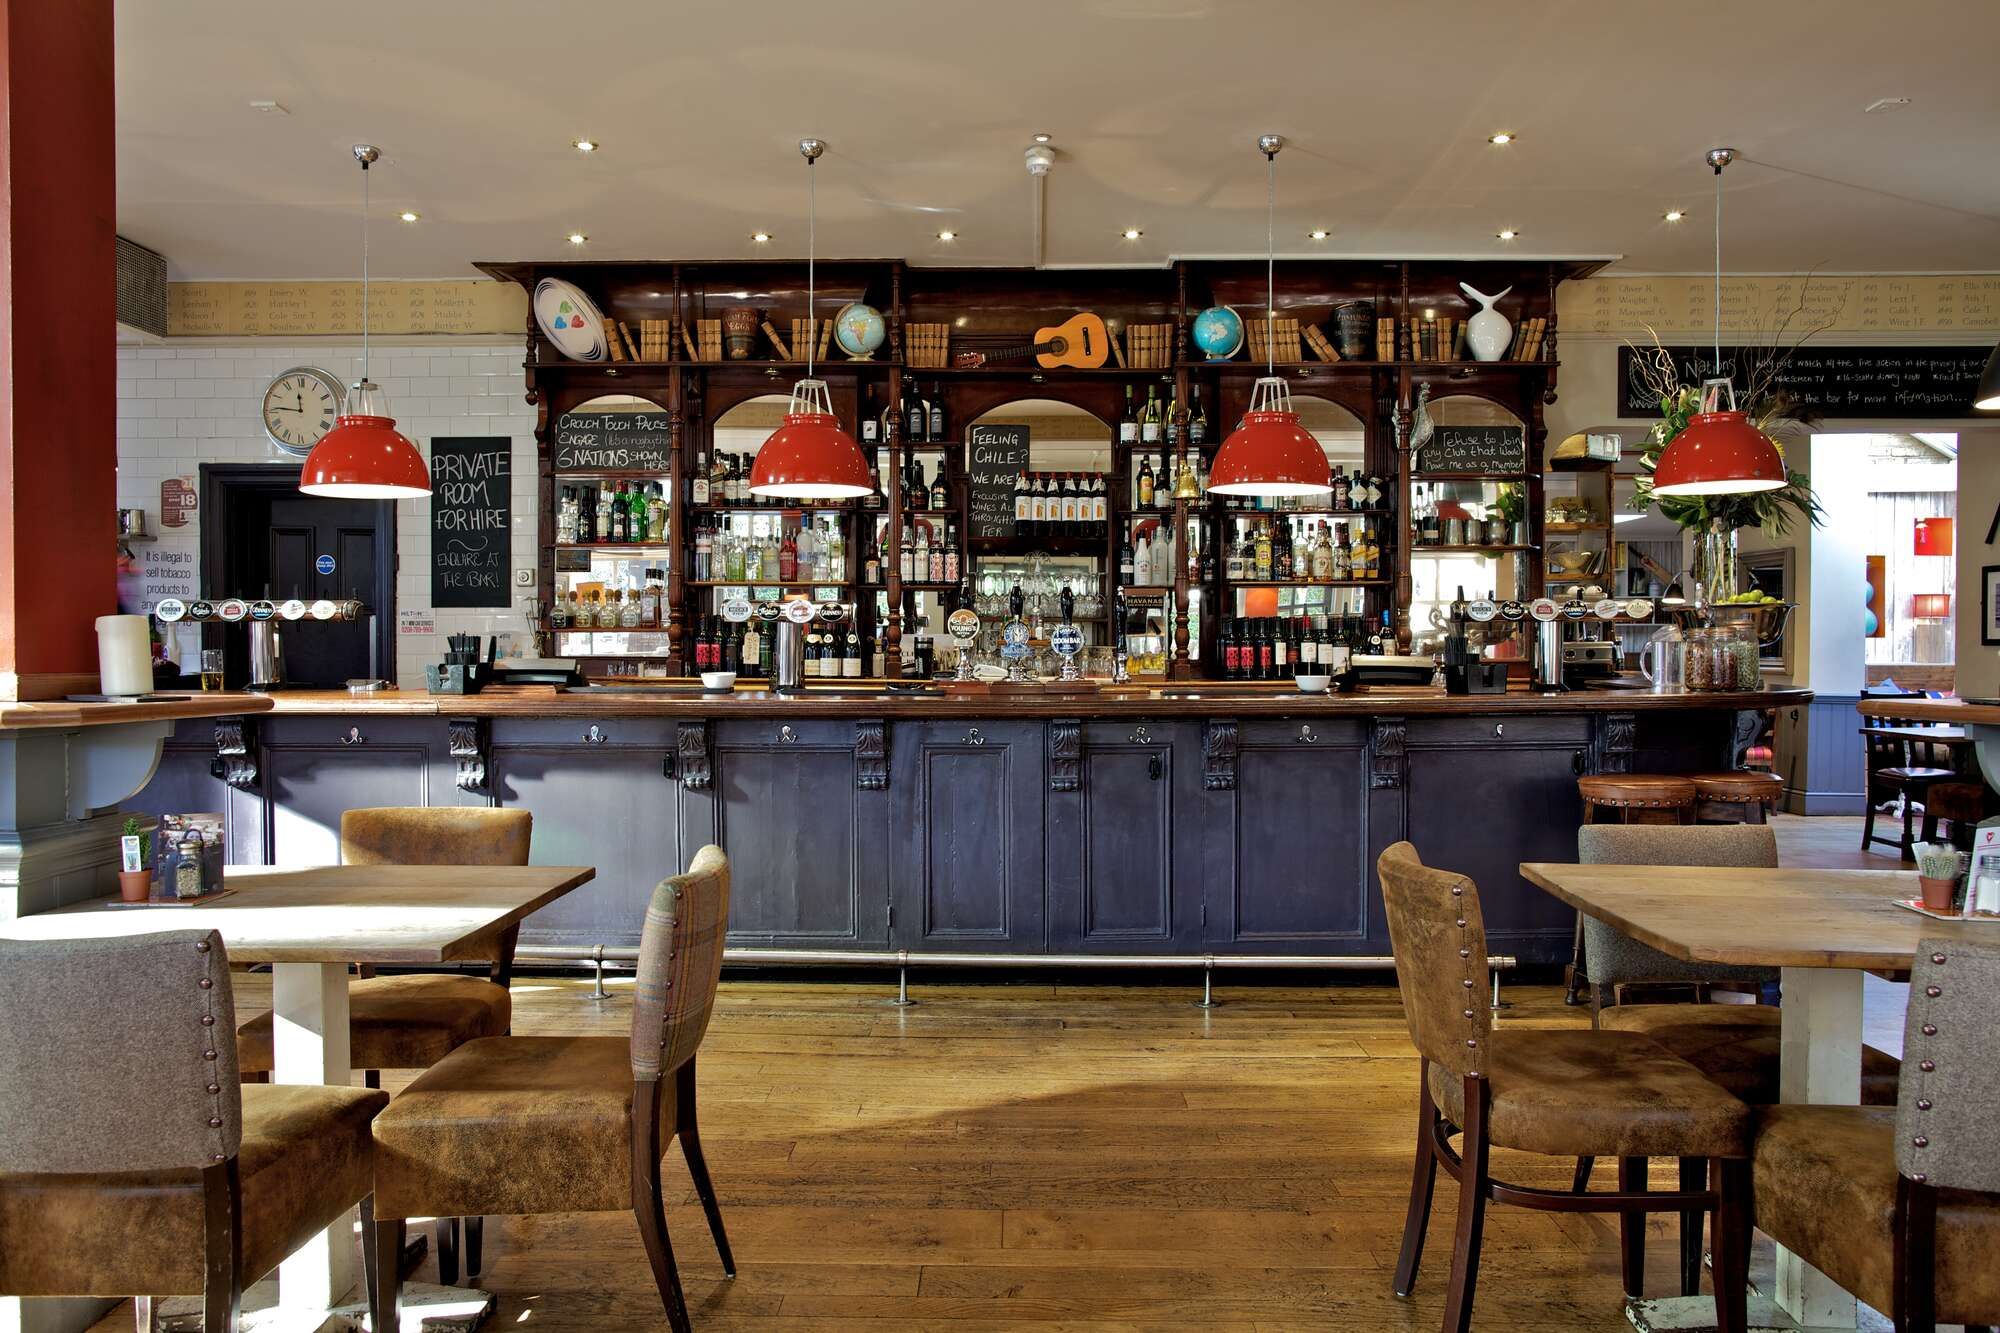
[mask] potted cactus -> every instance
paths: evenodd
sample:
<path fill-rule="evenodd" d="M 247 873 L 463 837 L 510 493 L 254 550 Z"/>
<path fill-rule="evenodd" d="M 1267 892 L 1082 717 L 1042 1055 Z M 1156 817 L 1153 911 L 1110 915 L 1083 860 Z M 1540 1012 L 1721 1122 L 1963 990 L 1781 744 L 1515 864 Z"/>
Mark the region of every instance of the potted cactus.
<path fill-rule="evenodd" d="M 137 817 L 128 817 L 124 822 L 121 839 L 121 867 L 119 873 L 120 898 L 126 902 L 142 902 L 150 899 L 152 882 L 152 832 L 142 828 Z"/>

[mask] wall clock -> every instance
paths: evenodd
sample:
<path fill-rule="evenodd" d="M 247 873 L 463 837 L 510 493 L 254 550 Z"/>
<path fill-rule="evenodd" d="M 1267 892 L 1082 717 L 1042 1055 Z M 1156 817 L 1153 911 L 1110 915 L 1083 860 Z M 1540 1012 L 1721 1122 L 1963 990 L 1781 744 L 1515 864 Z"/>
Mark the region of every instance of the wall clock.
<path fill-rule="evenodd" d="M 285 370 L 274 377 L 263 394 L 261 413 L 265 434 L 276 448 L 292 457 L 304 458 L 335 423 L 344 397 L 341 382 L 327 371 L 302 365 Z"/>

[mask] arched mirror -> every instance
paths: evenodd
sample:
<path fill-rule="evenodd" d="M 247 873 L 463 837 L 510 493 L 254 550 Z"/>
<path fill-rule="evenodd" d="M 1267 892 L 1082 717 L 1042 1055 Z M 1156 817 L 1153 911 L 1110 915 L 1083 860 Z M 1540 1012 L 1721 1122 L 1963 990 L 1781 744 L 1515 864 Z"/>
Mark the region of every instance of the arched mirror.
<path fill-rule="evenodd" d="M 550 441 L 556 505 L 553 585 L 542 623 L 552 656 L 581 659 L 584 672 L 593 677 L 665 674 L 668 651 L 666 589 L 672 554 L 669 527 L 672 436 L 668 414 L 659 403 L 624 394 L 594 397 L 559 416 Z"/>
<path fill-rule="evenodd" d="M 1413 442 L 1423 445 L 1413 462 L 1412 522 L 1417 534 L 1411 557 L 1412 594 L 1409 621 L 1414 648 L 1424 652 L 1441 643 L 1444 617 L 1461 588 L 1466 595 L 1525 600 L 1534 590 L 1529 471 L 1537 462 L 1529 458 L 1525 423 L 1500 404 L 1475 395 L 1455 394 L 1431 399 L 1413 426 Z M 1487 627 L 1491 640 L 1482 647 L 1488 657 L 1508 658 L 1521 655 L 1521 636 L 1501 631 L 1509 622 L 1495 621 Z"/>
<path fill-rule="evenodd" d="M 818 507 L 800 502 L 780 502 L 750 493 L 750 475 L 758 449 L 782 423 L 788 396 L 772 393 L 741 401 L 719 415 L 708 430 L 708 447 L 698 452 L 707 472 L 692 479 L 686 581 L 697 617 L 720 615 L 729 600 L 777 601 L 792 597 L 849 603 L 856 574 L 850 554 L 852 505 L 830 502 Z"/>

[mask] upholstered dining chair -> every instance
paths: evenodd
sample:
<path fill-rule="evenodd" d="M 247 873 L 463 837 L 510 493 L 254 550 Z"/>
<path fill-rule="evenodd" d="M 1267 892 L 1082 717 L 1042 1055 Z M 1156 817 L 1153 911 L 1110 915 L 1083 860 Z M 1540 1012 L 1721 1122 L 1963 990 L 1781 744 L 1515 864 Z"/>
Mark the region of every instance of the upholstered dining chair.
<path fill-rule="evenodd" d="M 1757 1110 L 1753 1160 L 1755 1225 L 1910 1333 L 1929 1333 L 1939 1320 L 1990 1331 L 2000 1313 L 2000 1139 L 1993 1130 L 1994 1109 L 2000 1106 L 2000 942 L 1939 936 L 1921 941 L 1911 979 L 1904 1040 L 1905 1077 L 1895 1108 L 1784 1104 Z"/>
<path fill-rule="evenodd" d="M 469 1040 L 506 1034 L 511 1028 L 510 980 L 518 929 L 496 940 L 487 977 L 452 974 L 364 975 L 350 984 L 350 1059 L 368 1087 L 379 1087 L 381 1069 L 426 1069 Z M 382 807 L 350 809 L 342 814 L 340 835 L 342 862 L 349 865 L 527 865 L 530 859 L 533 817 L 529 811 L 470 807 Z M 274 1066 L 273 1017 L 267 1012 L 241 1026 L 237 1043 L 242 1070 L 266 1075 Z M 440 1216 L 435 1225 L 440 1281 L 456 1283 L 459 1269 L 459 1218 Z M 482 1268 L 483 1224 L 479 1217 L 464 1218 L 465 1273 L 476 1277 Z"/>
<path fill-rule="evenodd" d="M 134 1297 L 139 1329 L 149 1333 L 157 1295 L 200 1295 L 207 1333 L 235 1332 L 243 1289 L 365 1198 L 373 1183 L 370 1121 L 389 1101 L 382 1091 L 342 1087 L 239 1084 L 232 1045 L 233 1003 L 225 949 L 216 931 L 176 930 L 124 938 L 0 943 L 0 1293 L 19 1296 Z"/>
<path fill-rule="evenodd" d="M 1494 1202 L 1548 1210 L 1616 1212 L 1620 1217 L 1622 1276 L 1627 1296 L 1642 1295 L 1645 1213 L 1695 1210 L 1714 1214 L 1717 1237 L 1733 1241 L 1748 1224 L 1749 1107 L 1642 1034 L 1606 1030 L 1495 1028 L 1486 997 L 1488 977 L 1486 941 L 1477 889 L 1468 877 L 1423 865 L 1412 845 L 1402 841 L 1383 852 L 1377 865 L 1407 1027 L 1420 1056 L 1418 1134 L 1410 1198 L 1393 1290 L 1402 1297 L 1414 1290 L 1439 1165 L 1460 1185 L 1454 1252 L 1443 1321 L 1445 1333 L 1469 1330 L 1487 1203 Z M 1621 1161 L 1618 1192 L 1583 1194 L 1508 1184 L 1490 1177 L 1488 1152 L 1495 1146 L 1555 1156 L 1614 1156 Z M 1734 1267 L 1748 1245 L 1717 1245 L 1717 1316 L 1721 1333 L 1740 1333 L 1746 1326 L 1746 1280 Z M 1659 1156 L 1708 1160 L 1707 1186 L 1650 1193 L 1646 1159 Z M 1448 1143 L 1454 1133 L 1463 1136 L 1457 1153 Z"/>
<path fill-rule="evenodd" d="M 1748 969 L 1681 961 L 1639 942 L 1603 921 L 1584 917 L 1586 963 L 1592 987 L 1593 1026 L 1647 1035 L 1744 1101 L 1758 1106 L 1779 1101 L 1780 1010 L 1771 1005 L 1694 1003 L 1603 1004 L 1607 994 L 1615 1003 L 1626 986 L 1681 984 L 1703 996 L 1712 986 L 1736 986 L 1757 990 L 1778 981 L 1776 969 Z M 1585 825 L 1578 829 L 1578 858 L 1581 863 L 1644 866 L 1778 867 L 1776 833 L 1770 826 L 1741 824 L 1680 827 Z M 1863 1102 L 1870 1104 L 1894 1104 L 1901 1065 L 1895 1058 L 1871 1047 L 1863 1048 Z M 1701 1261 L 1700 1216 L 1683 1218 L 1682 1289 L 1685 1295 L 1697 1290 Z M 1585 1190 L 1595 1162 L 1587 1157 L 1579 1160 L 1572 1188 Z M 1694 1180 L 1701 1163 L 1683 1162 L 1684 1183 Z"/>
<path fill-rule="evenodd" d="M 643 923 L 630 1037 L 488 1037 L 465 1044 L 416 1079 L 376 1121 L 376 1192 L 370 1242 L 375 1254 L 374 1328 L 399 1328 L 400 1280 L 393 1257 L 400 1251 L 405 1220 L 413 1216 L 530 1214 L 633 1210 L 671 1328 L 683 1333 L 691 1327 L 665 1223 L 660 1161 L 668 1143 L 678 1135 L 725 1272 L 734 1277 L 735 1265 L 697 1131 L 695 1057 L 712 1014 L 722 960 L 730 887 L 728 860 L 719 847 L 705 846 L 687 871 L 657 885 Z"/>

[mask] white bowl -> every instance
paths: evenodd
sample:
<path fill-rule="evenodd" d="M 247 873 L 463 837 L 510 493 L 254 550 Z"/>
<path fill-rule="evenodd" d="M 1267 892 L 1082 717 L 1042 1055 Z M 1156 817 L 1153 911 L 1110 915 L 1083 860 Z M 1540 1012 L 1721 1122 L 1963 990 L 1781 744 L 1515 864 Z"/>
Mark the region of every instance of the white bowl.
<path fill-rule="evenodd" d="M 701 673 L 702 683 L 705 689 L 713 691 L 724 691 L 732 688 L 736 680 L 736 672 L 707 672 Z"/>
<path fill-rule="evenodd" d="M 1306 693 L 1324 693 L 1328 691 L 1332 678 L 1329 674 L 1303 674 L 1295 677 L 1295 683 L 1300 691 Z"/>

